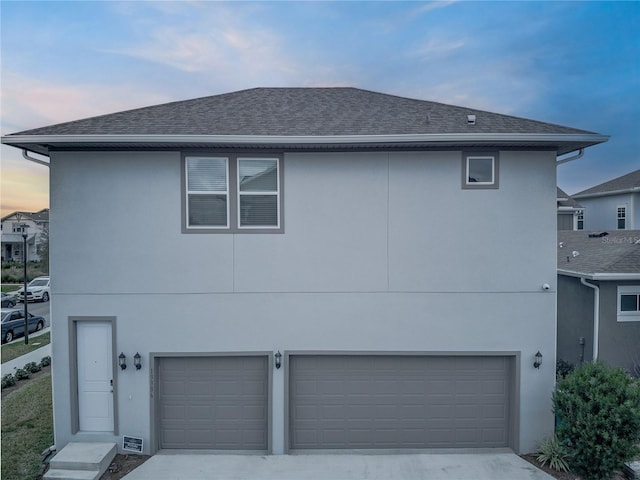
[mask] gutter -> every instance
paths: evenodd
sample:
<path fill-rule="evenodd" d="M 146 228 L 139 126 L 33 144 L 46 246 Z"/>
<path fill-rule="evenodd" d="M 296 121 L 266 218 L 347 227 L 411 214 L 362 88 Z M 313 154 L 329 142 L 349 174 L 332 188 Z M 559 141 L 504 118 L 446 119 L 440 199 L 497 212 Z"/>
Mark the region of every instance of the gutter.
<path fill-rule="evenodd" d="M 446 134 L 408 134 L 362 135 L 327 135 L 319 136 L 307 135 L 299 136 L 277 135 L 130 135 L 123 134 L 111 135 L 100 134 L 84 135 L 9 135 L 2 137 L 1 142 L 8 145 L 25 144 L 63 144 L 86 143 L 117 144 L 122 143 L 216 143 L 239 144 L 333 144 L 337 143 L 348 144 L 425 142 L 433 143 L 444 142 L 475 142 L 479 143 L 500 142 L 575 142 L 598 143 L 606 142 L 610 136 L 597 134 L 547 134 L 513 133 L 450 133 Z M 570 161 L 575 158 L 560 160 L 560 162 Z"/>
<path fill-rule="evenodd" d="M 558 165 L 572 161 L 581 158 L 584 154 L 584 148 L 580 148 L 577 154 L 573 156 L 562 159 L 560 159 L 557 157 L 556 161 L 556 165 Z"/>
<path fill-rule="evenodd" d="M 43 165 L 47 167 L 50 167 L 50 163 L 39 159 L 37 159 L 28 155 L 28 151 L 24 149 L 22 151 L 22 155 L 25 159 L 38 164 Z"/>
<path fill-rule="evenodd" d="M 573 198 L 592 198 L 605 196 L 609 196 L 623 194 L 640 192 L 640 186 L 635 186 L 637 187 L 632 187 L 624 189 L 604 192 L 590 194 L 574 195 Z"/>
<path fill-rule="evenodd" d="M 640 273 L 584 273 L 561 269 L 557 269 L 557 274 L 595 281 L 640 281 Z"/>
<path fill-rule="evenodd" d="M 594 290 L 594 301 L 593 324 L 593 362 L 597 361 L 598 357 L 599 331 L 599 300 L 600 294 L 599 287 L 587 282 L 585 278 L 581 278 L 581 283 L 586 286 Z"/>

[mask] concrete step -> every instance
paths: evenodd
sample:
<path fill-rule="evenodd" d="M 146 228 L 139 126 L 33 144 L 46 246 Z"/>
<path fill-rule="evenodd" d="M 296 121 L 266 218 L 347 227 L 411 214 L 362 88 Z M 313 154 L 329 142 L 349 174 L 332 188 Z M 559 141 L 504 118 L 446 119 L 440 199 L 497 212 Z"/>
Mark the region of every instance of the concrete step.
<path fill-rule="evenodd" d="M 49 469 L 42 478 L 45 480 L 98 480 L 102 474 L 97 470 L 75 470 L 53 469 Z"/>
<path fill-rule="evenodd" d="M 44 480 L 98 480 L 107 469 L 117 452 L 116 444 L 107 442 L 97 443 L 86 443 L 72 442 L 67 445 L 51 459 L 49 471 L 43 476 Z"/>

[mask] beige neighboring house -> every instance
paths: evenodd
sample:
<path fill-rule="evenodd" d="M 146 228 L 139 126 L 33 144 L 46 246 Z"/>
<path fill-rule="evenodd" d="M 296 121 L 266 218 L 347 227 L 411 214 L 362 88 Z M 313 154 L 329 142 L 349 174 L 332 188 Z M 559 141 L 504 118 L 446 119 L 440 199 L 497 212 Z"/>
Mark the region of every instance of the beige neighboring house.
<path fill-rule="evenodd" d="M 24 242 L 23 233 L 26 226 L 27 240 L 27 261 L 39 261 L 38 249 L 42 242 L 46 241 L 48 235 L 49 223 L 49 209 L 47 208 L 36 212 L 14 212 L 6 216 L 1 219 L 1 239 L 2 261 L 5 262 L 17 261 L 22 262 L 24 258 Z"/>

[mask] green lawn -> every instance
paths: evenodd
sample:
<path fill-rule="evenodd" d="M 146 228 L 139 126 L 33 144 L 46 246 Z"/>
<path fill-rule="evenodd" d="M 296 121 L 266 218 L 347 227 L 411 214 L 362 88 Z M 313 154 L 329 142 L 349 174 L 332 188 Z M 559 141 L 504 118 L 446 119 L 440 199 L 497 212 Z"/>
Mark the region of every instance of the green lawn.
<path fill-rule="evenodd" d="M 19 389 L 6 395 L 2 402 L 1 437 L 2 442 L 1 457 L 2 464 L 0 477 L 4 480 L 17 480 L 34 479 L 39 473 L 41 466 L 41 453 L 54 443 L 53 430 L 51 386 L 51 374 L 47 373 L 33 380 Z"/>
<path fill-rule="evenodd" d="M 34 337 L 30 336 L 28 345 L 24 345 L 24 339 L 22 336 L 17 342 L 1 346 L 1 363 L 6 362 L 44 346 L 50 343 L 50 331 L 41 335 Z"/>
<path fill-rule="evenodd" d="M 22 284 L 4 284 L 0 287 L 2 292 L 9 292 L 16 291 L 24 285 Z"/>

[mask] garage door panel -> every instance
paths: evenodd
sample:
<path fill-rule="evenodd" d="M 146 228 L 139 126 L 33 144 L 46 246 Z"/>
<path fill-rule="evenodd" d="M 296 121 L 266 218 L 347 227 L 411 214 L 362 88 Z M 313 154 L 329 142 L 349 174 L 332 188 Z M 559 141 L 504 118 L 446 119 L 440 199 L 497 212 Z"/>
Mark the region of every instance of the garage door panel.
<path fill-rule="evenodd" d="M 184 449 L 206 449 L 267 450 L 268 361 L 266 356 L 234 357 L 171 357 L 159 359 L 158 376 L 158 436 L 159 448 Z"/>
<path fill-rule="evenodd" d="M 290 417 L 289 430 L 292 448 L 438 448 L 508 446 L 510 392 L 509 387 L 509 359 L 505 357 L 452 356 L 314 355 L 292 355 L 290 359 Z"/>

